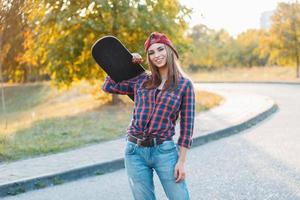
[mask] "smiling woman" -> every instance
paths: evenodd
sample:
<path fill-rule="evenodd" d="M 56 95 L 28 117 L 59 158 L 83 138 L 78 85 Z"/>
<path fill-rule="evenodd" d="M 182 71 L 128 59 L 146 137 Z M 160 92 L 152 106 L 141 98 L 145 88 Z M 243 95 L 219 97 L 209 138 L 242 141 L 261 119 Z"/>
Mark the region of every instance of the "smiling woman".
<path fill-rule="evenodd" d="M 126 94 L 134 91 L 135 99 L 132 119 L 127 131 L 127 144 L 124 152 L 125 156 L 125 166 L 128 176 L 131 190 L 135 199 L 156 199 L 154 191 L 153 180 L 153 171 L 154 169 L 159 177 L 168 199 L 178 199 L 182 200 L 189 199 L 189 193 L 185 178 L 185 172 L 184 165 L 186 158 L 187 149 L 191 148 L 193 132 L 195 112 L 195 96 L 193 83 L 182 71 L 177 61 L 179 57 L 177 52 L 171 41 L 165 34 L 157 32 L 153 32 L 145 42 L 144 47 L 147 54 L 147 60 L 151 73 L 145 72 L 131 79 L 115 83 L 108 75 L 101 89 L 109 93 Z M 180 113 L 180 136 L 176 145 L 173 139 L 176 123 Z M 133 62 L 142 62 L 141 56 L 137 54 L 133 54 Z"/>

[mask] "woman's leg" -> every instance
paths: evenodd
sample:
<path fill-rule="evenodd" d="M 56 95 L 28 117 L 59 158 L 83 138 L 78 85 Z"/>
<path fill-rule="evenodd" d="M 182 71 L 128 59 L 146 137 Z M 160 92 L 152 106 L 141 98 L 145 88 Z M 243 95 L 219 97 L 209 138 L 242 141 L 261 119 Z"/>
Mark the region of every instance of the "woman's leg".
<path fill-rule="evenodd" d="M 178 183 L 176 183 L 176 179 L 174 175 L 175 166 L 177 162 L 178 158 L 178 150 L 176 144 L 172 141 L 167 141 L 162 144 L 156 147 L 155 156 L 155 166 L 154 166 L 156 173 L 157 173 L 161 183 L 168 198 L 168 199 L 173 200 L 188 200 L 190 199 L 188 189 L 185 181 L 182 181 Z"/>
<path fill-rule="evenodd" d="M 144 149 L 131 142 L 127 141 L 126 147 L 125 150 L 125 167 L 127 174 L 129 182 L 130 187 L 135 200 L 156 200 L 155 196 L 153 180 L 153 169 L 147 165 L 147 161 L 145 160 L 145 156 L 143 156 L 147 149 Z"/>

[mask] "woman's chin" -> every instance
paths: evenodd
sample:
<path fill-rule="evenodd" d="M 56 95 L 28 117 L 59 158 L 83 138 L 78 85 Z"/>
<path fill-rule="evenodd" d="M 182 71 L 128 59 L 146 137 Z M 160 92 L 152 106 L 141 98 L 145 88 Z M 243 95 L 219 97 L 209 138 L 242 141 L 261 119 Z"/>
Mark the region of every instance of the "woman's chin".
<path fill-rule="evenodd" d="M 156 66 L 159 68 L 167 67 L 166 66 L 166 64 L 157 64 Z"/>

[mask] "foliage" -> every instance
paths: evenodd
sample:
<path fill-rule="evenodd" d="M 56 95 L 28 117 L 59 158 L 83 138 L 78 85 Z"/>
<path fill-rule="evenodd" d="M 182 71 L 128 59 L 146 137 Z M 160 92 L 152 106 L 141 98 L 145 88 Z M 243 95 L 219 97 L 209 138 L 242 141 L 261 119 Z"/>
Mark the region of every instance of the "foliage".
<path fill-rule="evenodd" d="M 182 64 L 194 72 L 200 69 L 212 69 L 224 67 L 279 65 L 283 66 L 296 64 L 298 71 L 300 59 L 299 55 L 300 41 L 300 4 L 296 2 L 292 3 L 279 3 L 272 19 L 272 27 L 268 30 L 260 30 L 250 29 L 240 34 L 235 38 L 231 36 L 224 30 L 214 30 L 203 24 L 199 24 L 189 29 L 186 20 L 190 15 L 192 10 L 180 4 L 178 0 L 146 0 L 142 1 L 136 0 L 80 0 L 76 1 L 64 0 L 0 0 L 0 20 L 1 24 L 0 31 L 0 57 L 2 64 L 2 73 L 5 81 L 20 82 L 47 80 L 51 79 L 57 86 L 68 86 L 76 81 L 84 79 L 91 81 L 104 78 L 105 73 L 100 70 L 92 58 L 90 50 L 95 41 L 105 35 L 113 35 L 119 38 L 131 52 L 137 52 L 144 56 L 143 44 L 150 33 L 154 31 L 164 32 L 171 38 L 180 54 Z"/>
<path fill-rule="evenodd" d="M 178 1 L 174 0 L 156 1 L 118 0 L 102 1 L 104 0 L 92 1 L 76 1 L 72 2 L 67 0 L 59 1 L 46 0 L 44 1 L 28 1 L 25 9 L 27 18 L 30 23 L 30 28 L 24 33 L 26 40 L 24 44 L 27 53 L 21 55 L 19 60 L 33 68 L 37 67 L 40 69 L 39 74 L 46 72 L 57 85 L 70 85 L 72 82 L 83 79 L 92 80 L 103 77 L 104 73 L 96 65 L 91 56 L 90 50 L 94 42 L 101 37 L 105 35 L 113 35 L 117 37 L 132 51 L 143 54 L 143 43 L 151 31 L 160 31 L 165 33 L 173 40 L 180 52 L 187 48 L 183 34 L 187 27 L 184 17 L 189 15 L 190 10 L 180 5 Z"/>

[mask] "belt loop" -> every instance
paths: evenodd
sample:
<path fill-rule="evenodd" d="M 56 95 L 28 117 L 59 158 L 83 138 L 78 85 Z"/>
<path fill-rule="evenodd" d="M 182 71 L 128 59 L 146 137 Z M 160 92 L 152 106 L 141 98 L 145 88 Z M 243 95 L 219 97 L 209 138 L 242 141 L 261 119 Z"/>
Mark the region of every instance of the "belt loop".
<path fill-rule="evenodd" d="M 153 139 L 154 143 L 154 147 L 158 146 L 157 145 L 156 137 L 154 138 Z"/>

